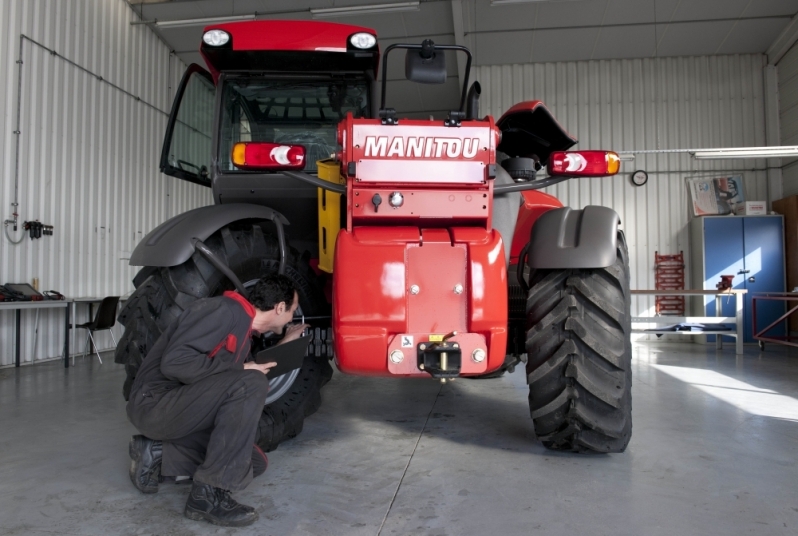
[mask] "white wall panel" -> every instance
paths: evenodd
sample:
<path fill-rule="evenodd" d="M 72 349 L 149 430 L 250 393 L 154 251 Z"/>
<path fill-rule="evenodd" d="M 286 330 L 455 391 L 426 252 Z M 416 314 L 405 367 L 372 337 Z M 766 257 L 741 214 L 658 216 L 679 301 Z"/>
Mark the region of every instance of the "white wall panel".
<path fill-rule="evenodd" d="M 781 145 L 798 145 L 798 46 L 793 46 L 791 50 L 780 60 L 777 66 L 778 72 L 779 106 L 779 120 L 781 132 Z M 783 171 L 784 196 L 798 195 L 798 159 L 782 159 Z"/>
<path fill-rule="evenodd" d="M 578 149 L 651 150 L 765 145 L 763 70 L 765 59 L 761 54 L 730 56 L 689 57 L 490 66 L 476 68 L 475 77 L 482 85 L 481 111 L 498 117 L 514 104 L 526 100 L 543 100 L 561 124 L 579 140 Z M 566 205 L 576 208 L 591 204 L 610 206 L 620 214 L 630 250 L 632 289 L 654 289 L 654 252 L 673 253 L 684 252 L 689 266 L 688 211 L 685 177 L 743 174 L 747 199 L 764 200 L 768 198 L 765 162 L 761 160 L 697 162 L 684 154 L 638 155 L 635 162 L 623 162 L 620 175 L 612 178 L 571 180 L 547 189 Z M 654 297 L 633 298 L 633 314 L 652 314 Z M 649 172 L 648 184 L 639 188 L 630 184 L 629 173 L 639 168 Z"/>
<path fill-rule="evenodd" d="M 56 289 L 69 296 L 125 295 L 133 290 L 131 281 L 136 272 L 125 260 L 140 238 L 167 217 L 212 202 L 209 190 L 159 174 L 158 161 L 171 99 L 185 67 L 147 27 L 128 24 L 136 17 L 125 0 L 4 0 L 0 5 L 0 73 L 5 81 L 0 87 L 1 122 L 0 137 L 0 218 L 10 219 L 14 197 L 14 167 L 16 146 L 17 68 L 21 33 L 58 53 L 58 57 L 26 40 L 23 45 L 23 62 L 19 186 L 20 220 L 38 220 L 55 226 L 55 235 L 14 245 L 4 236 L 0 238 L 0 282 L 29 282 L 37 276 L 43 289 Z M 61 354 L 62 312 L 42 311 L 36 359 L 51 357 Z M 0 366 L 13 362 L 13 312 L 0 312 Z M 23 312 L 22 360 L 31 361 L 34 312 Z M 141 99 L 135 99 L 65 61 L 64 57 Z M 101 335 L 100 347 L 110 346 L 108 335 Z M 87 314 L 84 310 L 78 320 L 85 321 Z M 82 348 L 82 340 L 72 348 Z"/>

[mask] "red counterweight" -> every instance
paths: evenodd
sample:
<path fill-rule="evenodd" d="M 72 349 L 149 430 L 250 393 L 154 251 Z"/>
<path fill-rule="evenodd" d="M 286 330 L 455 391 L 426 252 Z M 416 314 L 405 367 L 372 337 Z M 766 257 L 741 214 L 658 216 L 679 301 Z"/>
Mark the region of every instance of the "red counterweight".
<path fill-rule="evenodd" d="M 459 127 L 444 126 L 442 122 L 403 120 L 397 125 L 382 125 L 380 120 L 354 119 L 350 116 L 339 127 L 339 141 L 343 147 L 342 169 L 347 176 L 347 228 L 338 235 L 334 260 L 333 307 L 336 312 L 333 324 L 337 365 L 342 371 L 355 374 L 448 377 L 483 374 L 499 368 L 503 364 L 507 342 L 507 269 L 501 236 L 490 227 L 496 144 L 500 136 L 492 120 L 463 122 Z"/>

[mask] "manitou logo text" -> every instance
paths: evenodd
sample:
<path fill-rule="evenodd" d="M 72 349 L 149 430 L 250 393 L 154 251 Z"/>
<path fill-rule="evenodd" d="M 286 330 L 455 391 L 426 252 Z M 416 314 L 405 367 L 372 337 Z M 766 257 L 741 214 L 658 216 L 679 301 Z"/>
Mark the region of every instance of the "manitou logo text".
<path fill-rule="evenodd" d="M 464 158 L 471 159 L 477 155 L 479 144 L 479 138 L 469 138 L 465 140 L 458 138 L 424 137 L 393 137 L 390 141 L 388 136 L 366 136 L 365 157 L 390 157 L 394 156 L 408 158 Z"/>

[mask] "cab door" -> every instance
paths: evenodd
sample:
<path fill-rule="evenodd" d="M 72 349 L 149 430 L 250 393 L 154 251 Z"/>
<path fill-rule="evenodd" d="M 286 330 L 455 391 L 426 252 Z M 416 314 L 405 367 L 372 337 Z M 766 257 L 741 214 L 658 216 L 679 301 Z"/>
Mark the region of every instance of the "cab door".
<path fill-rule="evenodd" d="M 209 72 L 197 64 L 191 64 L 187 69 L 182 79 L 173 104 L 165 136 L 160 162 L 160 171 L 183 180 L 211 187 L 210 167 L 212 156 L 212 145 L 216 87 Z"/>

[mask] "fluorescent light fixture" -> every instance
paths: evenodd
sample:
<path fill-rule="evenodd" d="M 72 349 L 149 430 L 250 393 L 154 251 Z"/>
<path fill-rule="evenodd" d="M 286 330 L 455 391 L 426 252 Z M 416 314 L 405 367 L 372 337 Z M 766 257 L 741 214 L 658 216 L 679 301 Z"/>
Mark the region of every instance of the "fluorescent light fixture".
<path fill-rule="evenodd" d="M 517 4 L 530 3 L 553 2 L 555 0 L 491 0 L 490 5 L 492 6 Z"/>
<path fill-rule="evenodd" d="M 770 147 L 753 147 L 731 148 L 705 149 L 692 149 L 688 152 L 696 159 L 736 159 L 769 158 L 798 157 L 798 146 L 772 146 Z"/>
<path fill-rule="evenodd" d="M 251 14 L 247 15 L 232 16 L 220 17 L 216 17 L 189 19 L 161 21 L 160 20 L 150 21 L 143 21 L 146 23 L 151 23 L 158 27 L 164 28 L 169 27 L 196 26 L 201 26 L 227 22 L 235 22 L 249 20 L 253 20 L 256 18 L 256 14 Z"/>
<path fill-rule="evenodd" d="M 419 1 L 413 1 L 411 2 L 402 2 L 357 6 L 311 9 L 309 10 L 313 18 L 324 18 L 353 16 L 367 14 L 378 14 L 411 11 L 419 11 Z"/>

